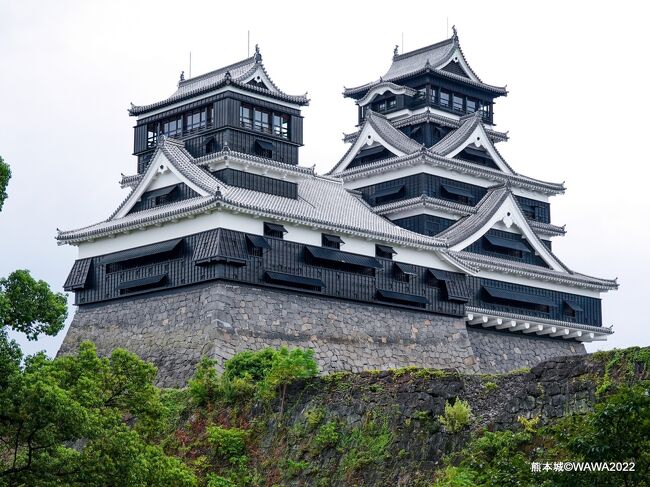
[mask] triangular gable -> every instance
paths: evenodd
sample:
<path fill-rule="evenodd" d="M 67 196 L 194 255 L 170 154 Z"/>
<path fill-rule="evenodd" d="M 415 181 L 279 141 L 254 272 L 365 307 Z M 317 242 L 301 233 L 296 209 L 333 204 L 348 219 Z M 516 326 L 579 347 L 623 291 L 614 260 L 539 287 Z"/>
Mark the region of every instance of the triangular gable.
<path fill-rule="evenodd" d="M 275 93 L 280 93 L 280 91 L 270 78 L 268 74 L 261 63 L 257 63 L 255 70 L 247 74 L 246 76 L 239 80 L 241 83 L 248 84 L 262 88 Z"/>
<path fill-rule="evenodd" d="M 482 237 L 490 230 L 498 227 L 501 222 L 507 230 L 516 227 L 534 250 L 551 269 L 562 272 L 570 272 L 568 268 L 548 249 L 530 226 L 511 191 L 505 185 L 497 188 L 492 188 L 479 204 L 476 213 L 460 220 L 451 227 L 437 235 L 438 238 L 447 240 L 450 250 L 460 251 L 465 249 Z"/>
<path fill-rule="evenodd" d="M 494 163 L 497 168 L 507 174 L 513 175 L 516 174 L 496 149 L 483 124 L 480 119 L 480 114 L 477 113 L 467 117 L 461 126 L 453 132 L 450 132 L 447 136 L 430 148 L 431 152 L 450 158 L 455 158 L 467 148 L 473 149 L 484 150 Z"/>
<path fill-rule="evenodd" d="M 433 67 L 436 69 L 448 72 L 471 79 L 473 81 L 480 83 L 482 82 L 471 69 L 458 45 L 456 43 L 456 47 L 453 53 L 442 64 Z"/>
<path fill-rule="evenodd" d="M 381 146 L 396 156 L 401 156 L 415 152 L 421 148 L 419 144 L 398 130 L 393 127 L 386 121 L 387 127 L 373 122 L 372 117 L 377 115 L 369 115 L 366 120 L 354 142 L 344 156 L 329 174 L 336 174 L 344 171 L 363 149 L 374 147 Z"/>
<path fill-rule="evenodd" d="M 154 154 L 145 173 L 128 196 L 108 220 L 113 220 L 125 217 L 140 199 L 144 193 L 150 191 L 175 184 L 183 183 L 200 196 L 206 196 L 214 194 L 218 189 L 217 180 L 189 161 L 180 160 L 179 156 L 175 157 L 174 152 L 180 149 L 175 142 L 171 142 L 168 138 L 164 138 Z M 165 150 L 170 148 L 173 150 Z"/>

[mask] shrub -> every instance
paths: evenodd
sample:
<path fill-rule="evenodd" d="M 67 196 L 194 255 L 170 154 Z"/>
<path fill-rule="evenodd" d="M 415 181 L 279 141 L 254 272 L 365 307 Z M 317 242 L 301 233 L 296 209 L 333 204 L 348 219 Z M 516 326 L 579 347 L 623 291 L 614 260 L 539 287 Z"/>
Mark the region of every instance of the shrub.
<path fill-rule="evenodd" d="M 321 423 L 325 416 L 325 411 L 322 407 L 318 407 L 309 410 L 305 412 L 306 422 L 309 427 L 313 429 Z"/>
<path fill-rule="evenodd" d="M 473 416 L 470 405 L 465 401 L 458 399 L 452 404 L 448 402 L 445 405 L 444 414 L 438 417 L 440 422 L 448 432 L 453 433 L 459 432 L 473 421 Z"/>
<path fill-rule="evenodd" d="M 541 419 L 537 416 L 530 419 L 520 416 L 518 416 L 517 420 L 522 426 L 526 432 L 530 433 L 534 433 L 537 425 Z"/>
<path fill-rule="evenodd" d="M 217 455 L 230 461 L 236 461 L 237 458 L 244 455 L 246 447 L 245 443 L 248 434 L 246 430 L 235 428 L 225 428 L 221 426 L 210 426 L 207 430 L 207 438 L 209 443 L 216 451 Z"/>
<path fill-rule="evenodd" d="M 489 381 L 484 383 L 484 387 L 486 391 L 491 392 L 497 389 L 498 387 L 498 386 L 495 382 Z"/>
<path fill-rule="evenodd" d="M 318 445 L 321 450 L 328 447 L 335 447 L 339 440 L 338 424 L 334 421 L 329 421 L 321 426 L 318 431 L 314 439 L 315 443 Z"/>
<path fill-rule="evenodd" d="M 191 397 L 197 405 L 203 405 L 215 400 L 218 396 L 221 386 L 219 375 L 215 366 L 216 362 L 207 358 L 202 358 L 193 377 L 189 380 L 188 389 Z"/>
<path fill-rule="evenodd" d="M 278 350 L 271 348 L 267 348 L 256 351 L 247 351 L 239 352 L 224 363 L 224 377 L 230 380 L 238 379 L 244 379 L 255 382 L 259 382 L 266 378 L 271 370 L 276 356 L 278 354 Z"/>

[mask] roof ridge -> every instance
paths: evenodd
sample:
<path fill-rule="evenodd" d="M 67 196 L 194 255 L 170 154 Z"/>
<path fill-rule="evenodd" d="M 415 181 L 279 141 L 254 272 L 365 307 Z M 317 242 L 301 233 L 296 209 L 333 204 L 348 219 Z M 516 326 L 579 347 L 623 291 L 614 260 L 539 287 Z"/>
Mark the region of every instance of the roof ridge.
<path fill-rule="evenodd" d="M 452 37 L 446 39 L 427 46 L 422 47 L 405 53 L 399 54 L 393 56 L 393 61 L 397 61 L 411 57 L 425 52 L 429 50 L 441 47 L 446 44 L 454 44 L 455 42 L 453 35 Z"/>
<path fill-rule="evenodd" d="M 256 63 L 256 56 L 254 55 L 244 59 L 231 64 L 211 71 L 197 76 L 185 79 L 186 80 L 179 81 L 178 86 L 184 86 L 193 82 L 202 80 L 212 76 L 226 72 L 232 69 L 240 67 L 251 62 Z"/>

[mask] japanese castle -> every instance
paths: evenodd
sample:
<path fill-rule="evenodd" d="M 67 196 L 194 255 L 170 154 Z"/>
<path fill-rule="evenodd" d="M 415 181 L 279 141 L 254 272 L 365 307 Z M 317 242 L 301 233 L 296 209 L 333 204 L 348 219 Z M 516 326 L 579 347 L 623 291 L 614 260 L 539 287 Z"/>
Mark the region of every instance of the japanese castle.
<path fill-rule="evenodd" d="M 343 137 L 349 148 L 324 176 L 299 163 L 299 149 L 303 143 L 302 107 L 308 104 L 307 96 L 286 94 L 270 78 L 257 47 L 252 57 L 199 76 L 180 80 L 176 91 L 165 100 L 128 109 L 136 121 L 133 140 L 138 171 L 122 177 L 121 184 L 129 193 L 108 218 L 91 226 L 58 232 L 58 243 L 78 246 L 78 257 L 65 283 L 80 309 L 155 295 L 180 293 L 192 286 L 223 282 L 332 300 L 343 300 L 455 318 L 470 328 L 490 329 L 495 335 L 578 343 L 604 339 L 613 331 L 602 324 L 601 293 L 618 288 L 616 280 L 593 277 L 572 270 L 553 253 L 551 239 L 565 235 L 564 227 L 551 220 L 549 198 L 566 190 L 562 183 L 542 181 L 517 173 L 496 148 L 509 137 L 494 127 L 494 101 L 508 93 L 505 88 L 484 83 L 467 63 L 455 30 L 450 39 L 400 55 L 396 48 L 389 69 L 379 79 L 343 92 L 358 107 L 358 130 Z"/>

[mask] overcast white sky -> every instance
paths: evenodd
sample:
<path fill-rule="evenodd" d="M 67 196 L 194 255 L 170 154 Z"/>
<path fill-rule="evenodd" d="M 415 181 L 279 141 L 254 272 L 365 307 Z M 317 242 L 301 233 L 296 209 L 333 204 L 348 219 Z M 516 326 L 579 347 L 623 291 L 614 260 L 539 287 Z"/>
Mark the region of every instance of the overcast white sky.
<path fill-rule="evenodd" d="M 604 295 L 604 323 L 613 324 L 616 332 L 605 344 L 589 345 L 589 349 L 650 345 L 649 292 L 649 198 L 647 194 L 650 159 L 647 148 L 650 29 L 647 24 L 648 14 L 642 2 L 439 2 L 312 2 L 20 1 L 0 0 L 0 153 L 13 169 L 5 210 L 0 215 L 0 276 L 24 267 L 59 291 L 76 256 L 76 247 L 58 247 L 54 240 L 56 228 L 69 229 L 105 220 L 126 194 L 118 187 L 119 173 L 134 174 L 137 165 L 132 153 L 134 119 L 127 116 L 128 103 L 147 104 L 171 95 L 182 69 L 188 74 L 189 51 L 193 58 L 192 74 L 196 75 L 242 59 L 247 56 L 247 30 L 251 31 L 251 47 L 259 42 L 266 68 L 282 90 L 295 95 L 308 91 L 311 102 L 305 114 L 305 147 L 301 149 L 301 165 L 315 165 L 321 174 L 330 168 L 346 150 L 341 133 L 352 131 L 356 122 L 356 106 L 340 95 L 344 85 L 355 86 L 378 78 L 389 66 L 394 45 L 400 43 L 403 31 L 406 52 L 448 37 L 447 24 L 457 26 L 462 48 L 472 67 L 485 82 L 508 86 L 510 94 L 496 103 L 495 118 L 499 130 L 509 130 L 511 141 L 499 144 L 500 151 L 517 172 L 549 181 L 566 181 L 567 194 L 552 198 L 552 222 L 567 225 L 568 236 L 554 238 L 554 250 L 573 270 L 608 278 L 619 277 L 621 289 Z M 29 344 L 19 337 L 28 353 L 43 349 L 54 355 L 66 332 Z"/>

